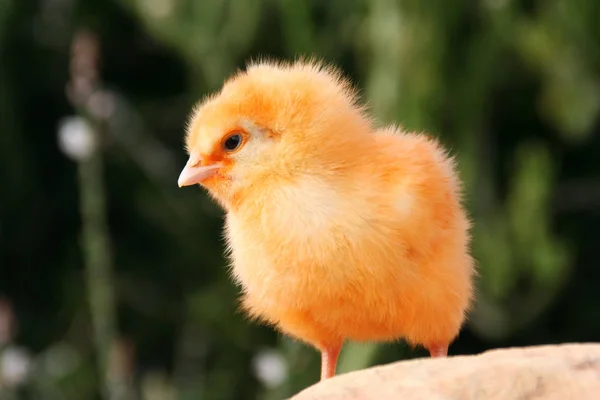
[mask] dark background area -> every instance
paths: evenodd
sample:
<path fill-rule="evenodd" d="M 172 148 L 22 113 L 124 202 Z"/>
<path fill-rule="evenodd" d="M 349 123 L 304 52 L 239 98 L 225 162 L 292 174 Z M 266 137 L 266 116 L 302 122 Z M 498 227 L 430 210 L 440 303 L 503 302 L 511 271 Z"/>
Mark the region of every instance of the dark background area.
<path fill-rule="evenodd" d="M 338 65 L 355 83 L 379 121 L 439 136 L 457 157 L 466 189 L 466 203 L 475 225 L 473 249 L 479 268 L 477 304 L 459 338 L 450 349 L 451 354 L 474 354 L 491 348 L 600 340 L 600 270 L 597 266 L 600 218 L 600 3 L 595 0 L 487 1 L 429 0 L 306 0 L 113 0 L 0 0 L 0 398 L 89 399 L 104 397 L 154 399 L 281 399 L 317 381 L 320 368 L 316 351 L 248 321 L 237 310 L 238 290 L 228 277 L 221 237 L 222 213 L 199 188 L 178 189 L 175 181 L 186 160 L 182 139 L 190 108 L 250 59 L 266 56 L 288 59 L 311 54 Z M 340 373 L 427 354 L 398 343 L 347 345 L 340 360 Z M 93 136 L 102 142 L 91 161 L 86 156 L 85 143 Z M 122 387 L 102 382 L 102 361 Z M 109 292 L 90 308 L 94 288 L 110 287 Z M 95 332 L 94 318 L 115 322 Z M 78 79 L 92 83 L 88 91 L 71 84 Z M 98 45 L 98 62 L 84 55 Z M 91 214 L 84 213 L 86 193 L 91 197 Z M 94 332 L 100 333 L 108 347 L 94 340 Z M 93 199 L 105 200 L 106 208 L 98 207 Z M 71 86 L 81 97 L 67 95 Z"/>

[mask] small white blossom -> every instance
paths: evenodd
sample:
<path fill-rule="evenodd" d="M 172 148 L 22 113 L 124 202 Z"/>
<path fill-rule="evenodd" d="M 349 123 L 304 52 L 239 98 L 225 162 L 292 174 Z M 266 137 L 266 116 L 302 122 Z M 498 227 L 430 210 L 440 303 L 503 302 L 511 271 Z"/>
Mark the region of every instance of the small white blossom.
<path fill-rule="evenodd" d="M 14 386 L 24 382 L 28 375 L 32 365 L 30 354 L 24 349 L 16 346 L 12 346 L 5 349 L 0 355 L 0 379 L 6 386 Z"/>
<path fill-rule="evenodd" d="M 275 387 L 279 385 L 287 378 L 288 372 L 287 364 L 280 352 L 272 349 L 267 349 L 259 352 L 253 359 L 253 365 L 254 373 L 259 380 L 267 387 Z"/>
<path fill-rule="evenodd" d="M 91 126 L 84 118 L 73 116 L 63 119 L 59 124 L 58 138 L 60 148 L 67 156 L 76 161 L 82 161 L 89 158 L 95 150 L 97 145 L 94 133 Z"/>

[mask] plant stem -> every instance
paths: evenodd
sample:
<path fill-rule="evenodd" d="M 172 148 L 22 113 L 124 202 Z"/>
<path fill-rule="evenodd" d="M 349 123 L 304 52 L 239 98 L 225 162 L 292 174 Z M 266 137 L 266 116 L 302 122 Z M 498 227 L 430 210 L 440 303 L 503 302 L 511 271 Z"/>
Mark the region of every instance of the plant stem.
<path fill-rule="evenodd" d="M 88 297 L 93 325 L 99 372 L 103 381 L 103 399 L 116 399 L 116 388 L 111 379 L 109 372 L 109 361 L 112 347 L 115 337 L 115 311 L 114 288 L 111 269 L 112 265 L 109 246 L 109 236 L 106 223 L 105 191 L 102 173 L 103 166 L 101 150 L 97 148 L 89 159 L 80 161 L 78 170 L 79 174 L 80 201 L 83 229 L 83 246 L 87 277 L 88 291 Z"/>

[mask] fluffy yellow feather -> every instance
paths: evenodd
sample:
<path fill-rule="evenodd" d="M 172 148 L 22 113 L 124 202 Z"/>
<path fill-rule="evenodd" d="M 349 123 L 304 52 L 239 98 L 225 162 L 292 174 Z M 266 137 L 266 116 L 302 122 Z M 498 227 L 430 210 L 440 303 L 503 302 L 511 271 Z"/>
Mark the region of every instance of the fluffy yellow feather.
<path fill-rule="evenodd" d="M 201 184 L 226 211 L 225 229 L 233 276 L 243 290 L 243 307 L 249 315 L 313 346 L 322 352 L 321 379 L 334 376 L 337 358 L 344 341 L 388 341 L 400 339 L 427 347 L 432 356 L 443 356 L 461 328 L 472 299 L 473 262 L 469 252 L 469 221 L 461 204 L 460 182 L 452 159 L 436 140 L 421 134 L 405 133 L 396 128 L 377 129 L 350 84 L 336 69 L 316 62 L 299 61 L 291 63 L 258 62 L 228 79 L 220 91 L 199 104 L 193 111 L 185 139 L 190 158 L 179 179 L 179 186 Z"/>

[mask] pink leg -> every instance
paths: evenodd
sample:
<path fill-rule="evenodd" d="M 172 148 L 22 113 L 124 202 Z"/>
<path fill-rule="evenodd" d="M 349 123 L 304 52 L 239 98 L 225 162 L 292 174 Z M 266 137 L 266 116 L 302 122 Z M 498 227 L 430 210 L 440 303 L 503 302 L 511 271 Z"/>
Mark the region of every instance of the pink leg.
<path fill-rule="evenodd" d="M 447 344 L 435 344 L 428 347 L 429 352 L 431 357 L 434 358 L 442 357 L 446 357 L 447 355 L 449 345 Z"/>
<path fill-rule="evenodd" d="M 336 368 L 338 359 L 342 346 L 342 344 L 338 344 L 334 345 L 331 345 L 321 350 L 321 381 L 335 376 L 336 372 Z"/>

